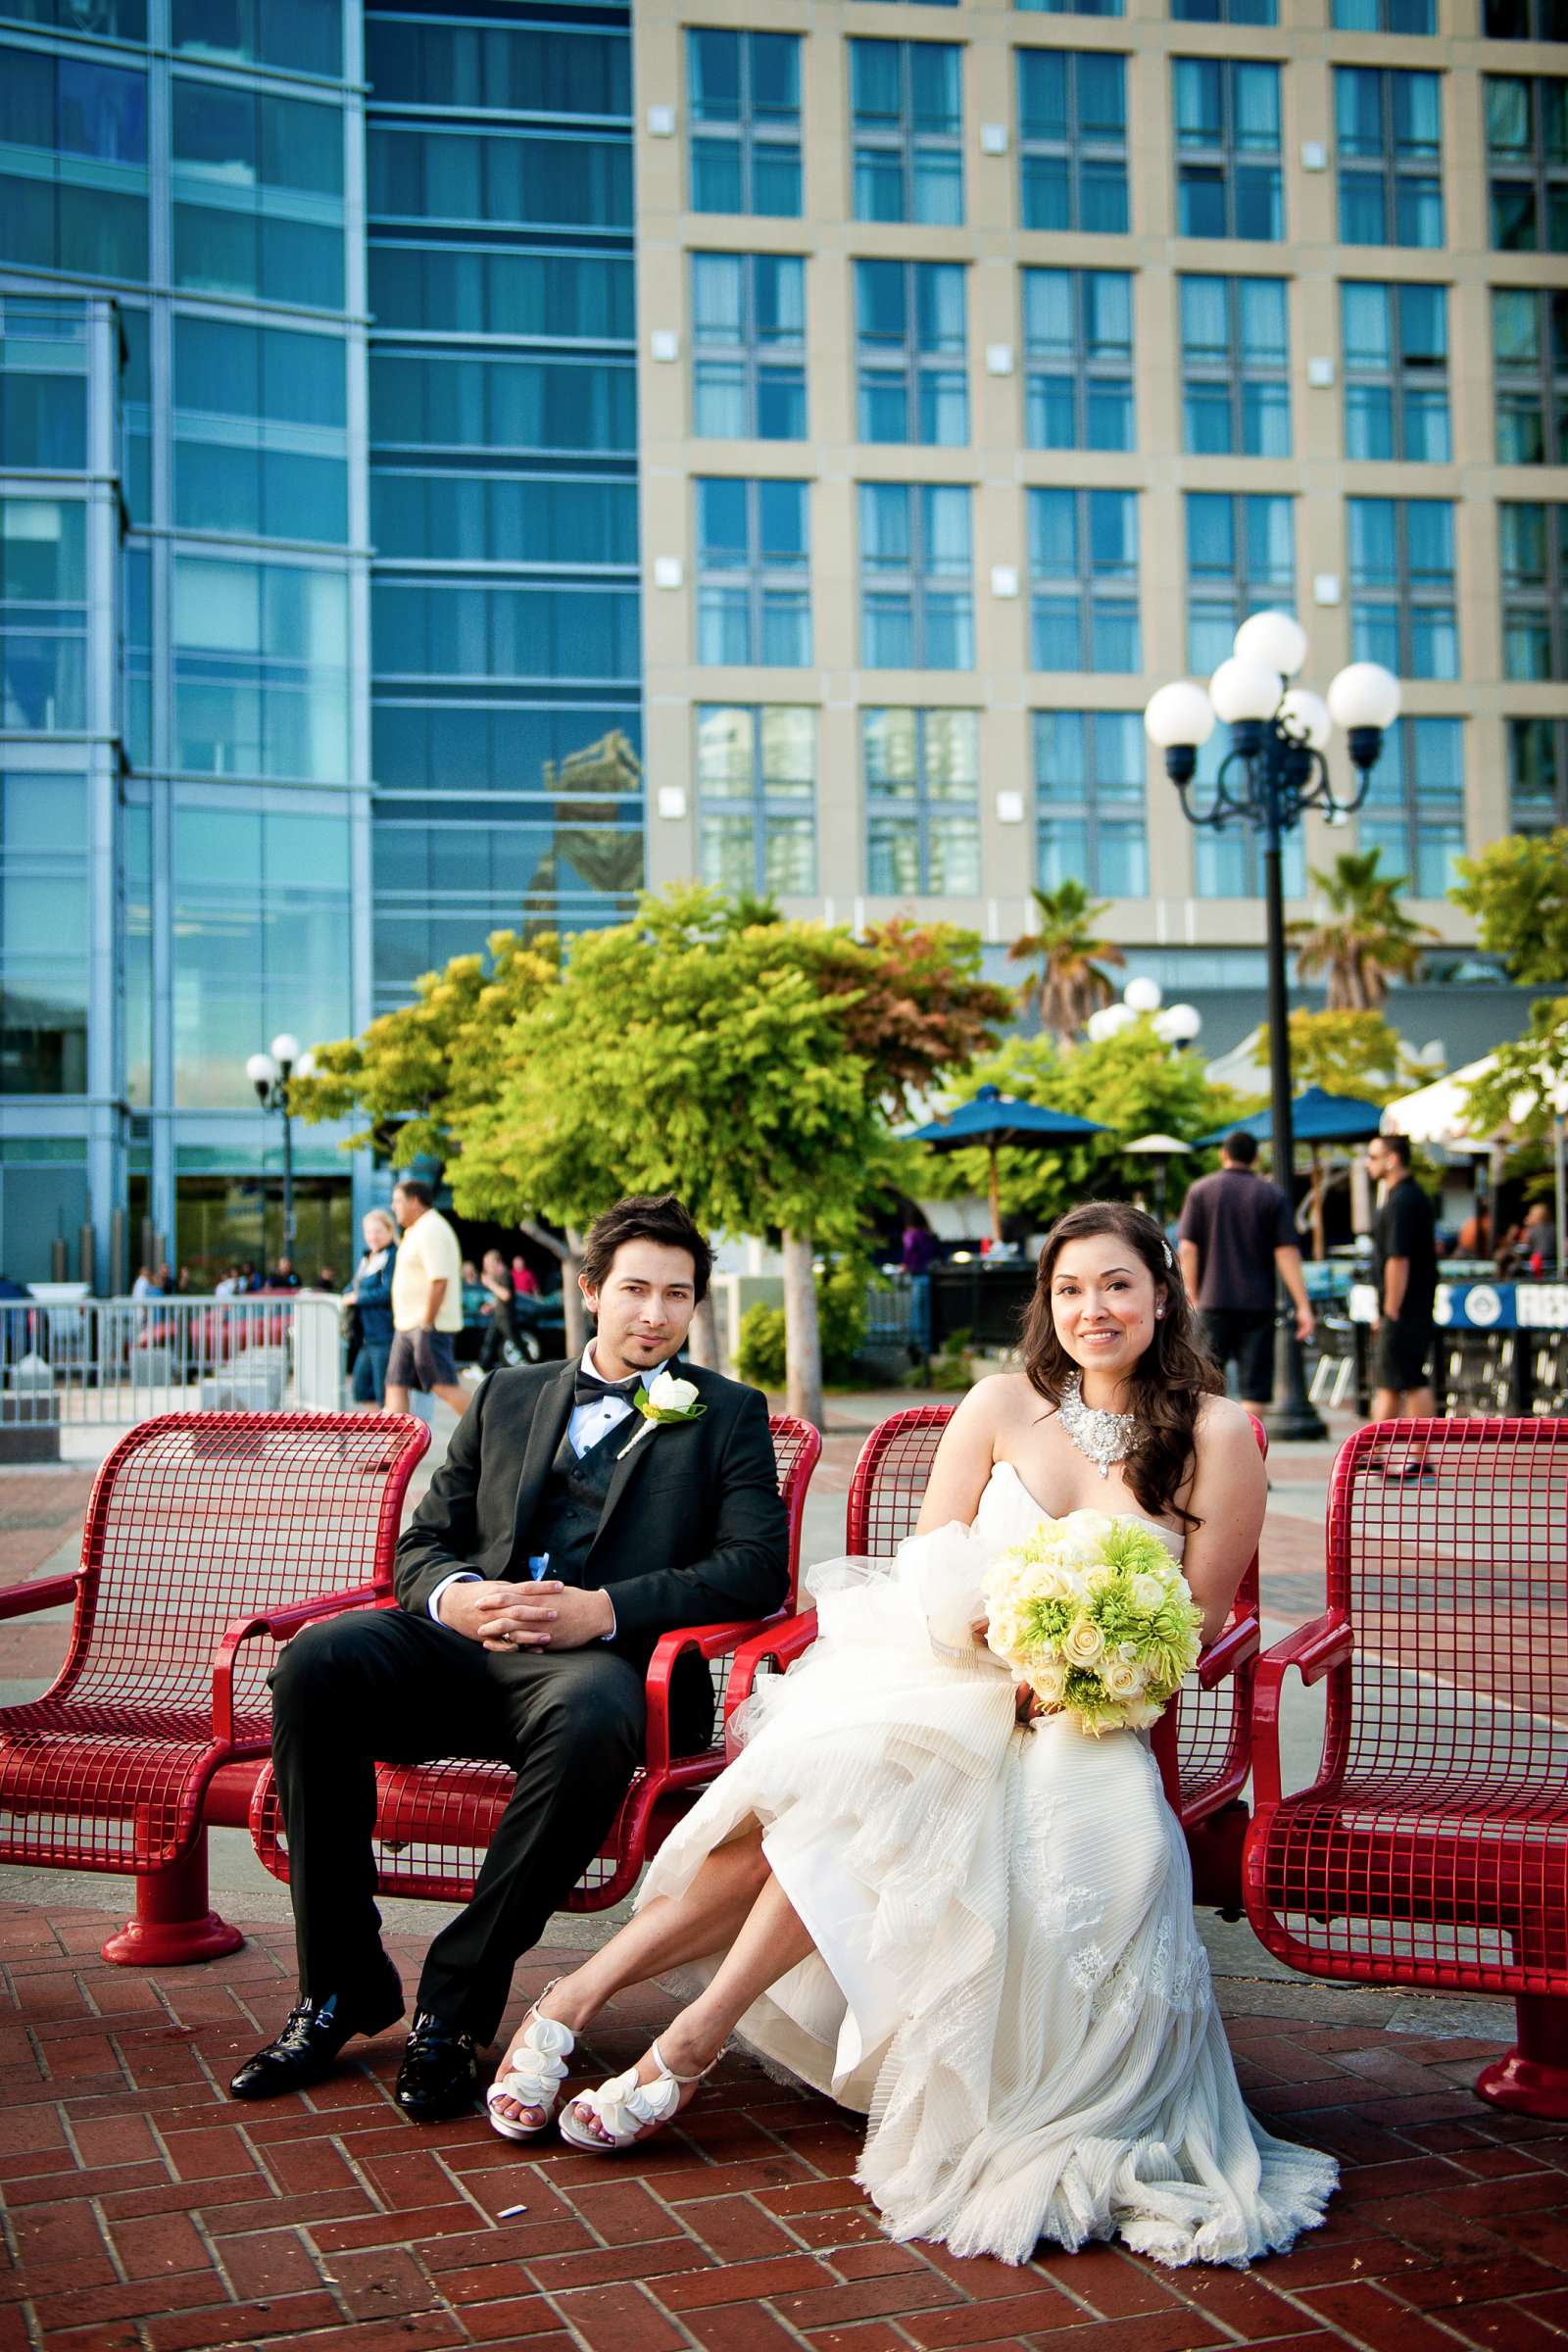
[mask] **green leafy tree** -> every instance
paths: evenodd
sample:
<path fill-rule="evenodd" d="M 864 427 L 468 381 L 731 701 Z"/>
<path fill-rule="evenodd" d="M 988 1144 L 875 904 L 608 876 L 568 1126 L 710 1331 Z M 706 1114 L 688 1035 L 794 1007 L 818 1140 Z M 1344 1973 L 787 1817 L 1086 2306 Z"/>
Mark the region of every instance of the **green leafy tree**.
<path fill-rule="evenodd" d="M 1465 1116 L 1473 1134 L 1481 1138 L 1510 1127 L 1518 1143 L 1543 1143 L 1549 1137 L 1553 1119 L 1568 1108 L 1568 997 L 1537 1001 L 1531 1008 L 1529 1027 L 1524 1036 L 1498 1047 L 1485 1075 L 1468 1088 Z"/>
<path fill-rule="evenodd" d="M 1051 891 L 1031 888 L 1038 915 L 1038 928 L 1015 939 L 1008 951 L 1011 960 L 1039 965 L 1019 989 L 1020 1010 L 1037 1010 L 1043 1027 L 1066 1044 L 1072 1042 L 1095 1010 L 1111 1001 L 1115 988 L 1104 966 L 1124 963 L 1122 949 L 1098 934 L 1097 927 L 1108 910 L 1109 902 L 1091 902 L 1082 883 L 1071 876 Z"/>
<path fill-rule="evenodd" d="M 1326 901 L 1326 912 L 1320 917 L 1289 924 L 1288 935 L 1297 948 L 1297 972 L 1299 980 L 1326 973 L 1328 1010 L 1379 1010 L 1387 1000 L 1390 978 L 1418 979 L 1424 956 L 1423 943 L 1441 935 L 1407 917 L 1398 900 L 1406 878 L 1382 873 L 1380 851 L 1366 853 L 1340 854 L 1332 870 L 1310 869 L 1310 880 Z"/>
<path fill-rule="evenodd" d="M 1568 980 L 1568 828 L 1559 828 L 1541 836 L 1511 835 L 1492 844 L 1477 858 L 1458 860 L 1460 879 L 1448 896 L 1476 919 L 1481 948 L 1502 956 L 1510 977 L 1518 983 L 1551 985 Z"/>
<path fill-rule="evenodd" d="M 1329 1093 L 1386 1103 L 1398 1094 L 1431 1078 L 1432 1073 L 1410 1054 L 1403 1040 L 1381 1012 L 1369 1011 L 1297 1009 L 1289 1014 L 1289 1031 L 1293 1087 L 1298 1091 L 1316 1085 Z M 1272 1054 L 1266 1025 L 1257 1048 L 1257 1059 L 1267 1064 Z"/>
<path fill-rule="evenodd" d="M 1209 1082 L 1200 1059 L 1172 1052 L 1147 1015 L 1105 1039 L 1066 1051 L 1053 1038 L 1009 1039 L 997 1054 L 978 1061 L 950 1088 L 956 1100 L 968 1099 L 983 1083 L 995 1084 L 1005 1094 L 1100 1122 L 1108 1132 L 1057 1150 L 1034 1152 L 1004 1147 L 998 1155 L 1003 1217 L 1021 1218 L 1038 1229 L 1078 1200 L 1102 1192 L 1124 1197 L 1144 1175 L 1137 1162 L 1126 1157 L 1124 1144 L 1150 1132 L 1169 1133 L 1186 1142 L 1225 1124 L 1237 1109 L 1237 1097 Z M 928 1155 L 921 1188 L 947 1198 L 986 1191 L 989 1155 L 976 1150 Z M 1170 1170 L 1179 1201 L 1184 1182 L 1206 1164 L 1200 1159 L 1178 1161 Z"/>

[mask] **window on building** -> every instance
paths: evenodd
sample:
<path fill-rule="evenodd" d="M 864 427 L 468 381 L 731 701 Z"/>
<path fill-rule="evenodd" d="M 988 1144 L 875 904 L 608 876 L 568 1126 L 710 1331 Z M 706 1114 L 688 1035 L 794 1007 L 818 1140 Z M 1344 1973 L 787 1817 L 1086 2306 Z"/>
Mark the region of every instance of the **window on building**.
<path fill-rule="evenodd" d="M 698 662 L 704 664 L 808 665 L 811 660 L 808 483 L 796 480 L 705 477 L 696 480 L 698 556 Z"/>
<path fill-rule="evenodd" d="M 691 256 L 693 429 L 698 437 L 798 440 L 807 438 L 805 263 L 801 257 L 755 254 L 695 253 Z"/>
<path fill-rule="evenodd" d="M 380 328 L 631 344 L 635 330 L 635 274 L 629 259 L 584 254 L 557 255 L 488 250 L 454 237 L 433 248 L 378 238 L 368 248 L 370 305 Z"/>
<path fill-rule="evenodd" d="M 1047 892 L 1073 878 L 1091 890 L 1113 898 L 1145 898 L 1150 888 L 1146 820 L 1146 760 L 1143 721 L 1138 711 L 1036 710 L 1033 731 L 1037 840 L 1036 882 Z"/>
<path fill-rule="evenodd" d="M 131 768 L 145 771 L 152 765 L 152 700 L 153 645 L 151 553 L 148 547 L 128 544 L 121 549 L 122 609 L 119 651 L 121 683 L 122 748 Z"/>
<path fill-rule="evenodd" d="M 1436 0 L 1333 0 L 1332 21 L 1335 29 L 1410 36 L 1432 36 L 1438 31 Z"/>
<path fill-rule="evenodd" d="M 1196 675 L 1208 676 L 1232 654 L 1236 630 L 1254 611 L 1277 608 L 1295 609 L 1295 565 L 1293 500 L 1284 494 L 1194 493 L 1186 496 L 1189 617 L 1189 663 Z"/>
<path fill-rule="evenodd" d="M 372 221 L 446 221 L 510 227 L 630 228 L 632 216 L 632 148 L 627 134 L 591 137 L 583 131 L 534 126 L 518 131 L 422 130 L 371 123 L 367 140 L 368 209 Z"/>
<path fill-rule="evenodd" d="M 1243 899 L 1262 897 L 1264 886 L 1263 858 L 1259 829 L 1245 821 L 1231 820 L 1219 829 L 1200 824 L 1193 829 L 1193 877 L 1196 896 L 1205 899 Z M 1191 792 L 1192 807 L 1199 811 L 1211 808 L 1220 767 L 1233 749 L 1229 729 L 1220 725 L 1199 750 L 1197 770 Z M 1285 832 L 1282 843 L 1282 878 L 1285 897 L 1298 901 L 1306 895 L 1306 861 L 1302 829 L 1298 824 Z"/>
<path fill-rule="evenodd" d="M 337 78 L 342 73 L 342 16 L 334 0 L 171 0 L 171 40 L 176 51 L 221 63 L 270 65 L 292 72 Z M 422 103 L 441 103 L 424 89 Z M 380 74 L 373 77 L 380 95 Z"/>
<path fill-rule="evenodd" d="M 1019 127 L 1020 219 L 1023 228 L 1123 234 L 1129 227 L 1125 59 L 1120 55 L 1049 49 L 1019 49 L 1016 53 Z"/>
<path fill-rule="evenodd" d="M 383 350 L 372 352 L 369 367 L 370 438 L 373 452 L 417 448 L 471 451 L 535 451 L 563 454 L 631 453 L 636 445 L 635 361 L 583 359 L 569 353 L 536 357 L 444 356 Z"/>
<path fill-rule="evenodd" d="M 350 986 L 350 818 L 343 797 L 327 796 L 330 806 L 313 806 L 306 795 L 277 795 L 250 805 L 234 795 L 187 787 L 175 793 L 173 824 L 173 972 L 175 1099 L 185 1106 L 238 1108 L 255 1103 L 243 1066 L 258 1040 L 285 1027 L 307 1037 L 342 1036 L 352 1024 Z"/>
<path fill-rule="evenodd" d="M 174 320 L 174 520 L 180 529 L 225 531 L 254 536 L 345 543 L 348 534 L 345 346 L 339 337 L 180 315 Z"/>
<path fill-rule="evenodd" d="M 371 539 L 382 559 L 548 566 L 557 571 L 588 570 L 600 577 L 616 568 L 634 578 L 638 553 L 636 483 L 566 475 L 392 467 L 381 464 L 371 472 Z"/>
<path fill-rule="evenodd" d="M 1029 268 L 1022 271 L 1023 335 L 1026 371 L 1026 439 L 1030 448 L 1130 451 L 1136 446 L 1134 414 L 1132 278 L 1126 271 Z"/>
<path fill-rule="evenodd" d="M 175 283 L 190 290 L 281 301 L 297 307 L 341 309 L 344 297 L 343 228 L 344 132 L 341 107 L 251 91 L 243 87 L 179 77 L 172 84 L 172 195 L 173 271 Z"/>
<path fill-rule="evenodd" d="M 1504 465 L 1568 464 L 1568 290 L 1495 287 L 1492 290 L 1497 462 Z"/>
<path fill-rule="evenodd" d="M 1431 285 L 1341 282 L 1345 383 L 1346 450 L 1349 459 L 1446 463 L 1451 456 L 1448 402 L 1446 288 Z"/>
<path fill-rule="evenodd" d="M 867 889 L 882 898 L 975 896 L 981 889 L 977 713 L 971 710 L 892 709 L 866 709 L 861 715 L 867 835 Z"/>
<path fill-rule="evenodd" d="M 7 768 L 0 772 L 0 1095 L 85 1093 L 89 966 L 88 820 L 86 778 Z"/>
<path fill-rule="evenodd" d="M 690 202 L 692 211 L 798 218 L 802 211 L 802 129 L 800 92 L 800 36 L 790 33 L 692 28 L 687 31 Z"/>
<path fill-rule="evenodd" d="M 732 894 L 808 896 L 816 892 L 815 810 L 815 710 L 806 706 L 704 705 L 697 709 L 697 759 L 699 865 L 703 881 Z"/>
<path fill-rule="evenodd" d="M 1288 457 L 1291 453 L 1291 409 L 1286 280 L 1233 276 L 1183 275 L 1179 280 L 1182 335 L 1184 444 L 1188 454 Z"/>
<path fill-rule="evenodd" d="M 149 314 L 145 309 L 120 307 L 121 359 L 119 417 L 120 429 L 121 491 L 131 525 L 146 524 L 152 520 L 152 427 Z"/>
<path fill-rule="evenodd" d="M 5 15 L 33 24 L 55 26 L 62 30 L 130 43 L 144 43 L 147 38 L 147 0 L 93 0 L 89 11 L 82 0 L 7 0 Z"/>
<path fill-rule="evenodd" d="M 474 681 L 495 689 L 507 681 L 560 680 L 597 688 L 607 681 L 634 682 L 639 674 L 639 595 L 635 584 L 563 578 L 512 587 L 443 579 L 416 581 L 377 578 L 371 592 L 371 632 L 378 683 L 393 678 Z"/>
<path fill-rule="evenodd" d="M 1349 556 L 1352 659 L 1376 661 L 1406 678 L 1454 679 L 1459 673 L 1453 513 L 1450 501 L 1353 497 L 1347 501 Z"/>
<path fill-rule="evenodd" d="M 266 564 L 181 555 L 174 562 L 174 766 L 190 773 L 336 782 L 346 778 L 348 758 L 347 580 L 341 571 L 288 564 Z"/>
<path fill-rule="evenodd" d="M 1568 824 L 1568 718 L 1533 716 L 1506 719 L 1509 792 L 1509 823 L 1512 830 L 1530 833 L 1547 832 Z"/>
<path fill-rule="evenodd" d="M 1284 236 L 1280 117 L 1280 71 L 1276 65 L 1230 60 L 1179 58 L 1173 61 L 1177 149 L 1178 224 L 1181 235 L 1276 242 Z"/>
<path fill-rule="evenodd" d="M 958 485 L 861 483 L 858 490 L 861 562 L 861 662 L 866 668 L 969 669 L 975 664 L 969 488 Z"/>
<path fill-rule="evenodd" d="M 853 38 L 850 47 L 855 219 L 862 220 L 959 225 L 964 218 L 962 142 L 961 49 L 956 44 Z"/>
<path fill-rule="evenodd" d="M 858 433 L 862 442 L 963 446 L 968 440 L 965 270 L 961 264 L 859 260 L 855 265 L 858 346 Z"/>
<path fill-rule="evenodd" d="M 33 301 L 23 295 L 0 296 L 0 470 L 79 471 L 85 469 L 87 439 L 87 342 L 84 305 L 70 301 Z"/>
<path fill-rule="evenodd" d="M 1541 681 L 1568 679 L 1568 622 L 1563 602 L 1568 593 L 1568 504 L 1501 501 L 1497 509 L 1502 597 L 1503 673 L 1510 680 Z"/>
<path fill-rule="evenodd" d="M 1483 0 L 1483 29 L 1486 38 L 1553 41 L 1568 40 L 1568 0 Z"/>
<path fill-rule="evenodd" d="M 148 274 L 146 73 L 137 70 L 0 44 L 0 151 L 21 150 L 17 167 L 0 172 L 0 261 L 28 269 L 144 283 Z"/>
<path fill-rule="evenodd" d="M 419 107 L 574 118 L 629 117 L 632 103 L 630 42 L 624 31 L 600 31 L 564 23 L 510 26 L 496 23 L 440 23 L 367 12 L 366 22 L 367 74 L 378 104 L 405 103 Z M 191 0 L 211 16 L 211 0 Z M 330 18 L 336 11 L 329 6 L 317 12 Z"/>
<path fill-rule="evenodd" d="M 1275 24 L 1278 21 L 1278 0 L 1171 0 L 1170 14 L 1173 21 L 1257 24 Z"/>
<path fill-rule="evenodd" d="M 1368 793 L 1357 818 L 1361 852 L 1379 851 L 1384 876 L 1404 876 L 1414 897 L 1439 901 L 1458 879 L 1457 861 L 1465 853 L 1463 720 L 1453 717 L 1405 715 L 1384 735 L 1381 759 L 1371 773 Z"/>
<path fill-rule="evenodd" d="M 1138 502 L 1133 490 L 1051 488 L 1027 491 L 1031 580 L 1032 667 L 1044 671 L 1122 672 L 1140 669 Z"/>
<path fill-rule="evenodd" d="M 1492 246 L 1500 251 L 1568 252 L 1568 78 L 1515 75 L 1484 76 Z"/>
<path fill-rule="evenodd" d="M 1125 13 L 1124 0 L 1013 0 L 1020 13 L 1077 14 L 1102 17 L 1120 17 Z"/>
<path fill-rule="evenodd" d="M 1440 76 L 1435 74 L 1342 66 L 1335 71 L 1341 241 L 1347 244 L 1439 248 L 1444 242 Z"/>
<path fill-rule="evenodd" d="M 85 668 L 87 614 L 85 508 L 81 501 L 8 496 L 0 498 L 0 729 L 27 735 L 80 731 L 86 726 Z"/>

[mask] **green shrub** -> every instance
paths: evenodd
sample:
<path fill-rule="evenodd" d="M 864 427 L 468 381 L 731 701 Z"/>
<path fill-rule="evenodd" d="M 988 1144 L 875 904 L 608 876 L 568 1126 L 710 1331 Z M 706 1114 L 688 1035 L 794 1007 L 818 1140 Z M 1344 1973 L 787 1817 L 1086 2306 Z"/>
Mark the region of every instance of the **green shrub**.
<path fill-rule="evenodd" d="M 827 1265 L 816 1273 L 815 1284 L 823 1381 L 842 1385 L 852 1378 L 867 1323 L 865 1295 L 868 1273 L 863 1259 L 847 1257 Z M 775 1390 L 783 1388 L 787 1375 L 785 1321 L 783 1310 L 760 1302 L 750 1307 L 742 1318 L 736 1360 L 737 1377 L 753 1386 Z"/>
<path fill-rule="evenodd" d="M 782 1310 L 758 1301 L 746 1311 L 741 1321 L 735 1368 L 738 1379 L 750 1385 L 766 1390 L 782 1390 L 786 1380 L 786 1350 L 785 1318 Z"/>

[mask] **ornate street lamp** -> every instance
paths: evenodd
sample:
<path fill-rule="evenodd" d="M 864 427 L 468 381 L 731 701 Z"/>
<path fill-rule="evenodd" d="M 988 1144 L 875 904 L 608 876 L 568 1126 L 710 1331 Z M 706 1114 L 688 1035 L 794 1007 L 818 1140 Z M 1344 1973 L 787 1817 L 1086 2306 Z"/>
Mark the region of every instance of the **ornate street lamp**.
<path fill-rule="evenodd" d="M 1308 643 L 1299 622 L 1288 612 L 1268 611 L 1252 614 L 1236 633 L 1233 656 L 1217 668 L 1207 690 L 1187 680 L 1164 685 L 1151 698 L 1145 712 L 1146 731 L 1163 756 L 1188 821 L 1219 831 L 1233 821 L 1251 826 L 1262 838 L 1266 917 L 1273 1169 L 1289 1194 L 1294 1160 L 1282 860 L 1284 835 L 1308 808 L 1321 808 L 1333 822 L 1350 816 L 1363 803 L 1388 731 L 1399 712 L 1401 687 L 1394 674 L 1375 662 L 1353 662 L 1333 678 L 1326 700 L 1291 682 L 1304 664 Z M 1306 1397 L 1298 1344 L 1289 1323 L 1281 1320 L 1276 1357 L 1276 1405 L 1270 1419 L 1276 1437 L 1319 1437 L 1327 1432 Z M 1229 725 L 1232 739 L 1209 798 L 1196 807 L 1192 796 L 1199 750 L 1212 734 L 1216 717 Z M 1357 781 L 1349 794 L 1336 794 L 1324 754 L 1336 724 L 1343 729 Z"/>
<path fill-rule="evenodd" d="M 270 1052 L 258 1052 L 246 1060 L 246 1074 L 254 1086 L 263 1110 L 282 1116 L 283 1200 L 283 1245 L 281 1254 L 292 1262 L 295 1254 L 295 1226 L 292 1151 L 292 1118 L 288 1096 L 290 1078 L 310 1078 L 315 1070 L 314 1055 L 308 1051 L 302 1052 L 299 1042 L 291 1033 L 280 1033 L 271 1040 Z"/>

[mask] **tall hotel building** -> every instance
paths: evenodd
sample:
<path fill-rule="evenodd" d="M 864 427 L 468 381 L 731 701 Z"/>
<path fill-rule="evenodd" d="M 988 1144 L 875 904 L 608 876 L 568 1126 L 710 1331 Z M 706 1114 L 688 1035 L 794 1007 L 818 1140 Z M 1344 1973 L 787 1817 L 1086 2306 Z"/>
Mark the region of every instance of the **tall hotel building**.
<path fill-rule="evenodd" d="M 1457 853 L 1568 818 L 1568 19 L 1563 0 L 1170 0 L 1062 8 L 989 0 L 696 0 L 626 7 L 473 0 L 0 0 L 0 1270 L 27 1280 L 90 1219 L 103 1281 L 117 1207 L 194 1267 L 276 1248 L 277 1142 L 243 1074 L 274 1031 L 341 1036 L 502 924 L 574 929 L 618 917 L 639 886 L 693 874 L 854 923 L 906 909 L 975 925 L 999 967 L 1035 883 L 1082 876 L 1138 968 L 1201 1006 L 1209 1049 L 1232 1045 L 1261 1008 L 1263 925 L 1252 842 L 1190 831 L 1141 734 L 1142 704 L 1166 676 L 1210 671 L 1248 610 L 1288 603 L 1308 625 L 1315 682 L 1363 654 L 1400 672 L 1406 709 L 1355 827 L 1293 841 L 1291 889 L 1344 846 L 1379 847 L 1447 944 L 1398 1017 L 1460 1059 L 1519 1013 L 1482 975 L 1445 891 Z M 347 1260 L 352 1180 L 330 1135 L 302 1131 L 301 1256 Z"/>

